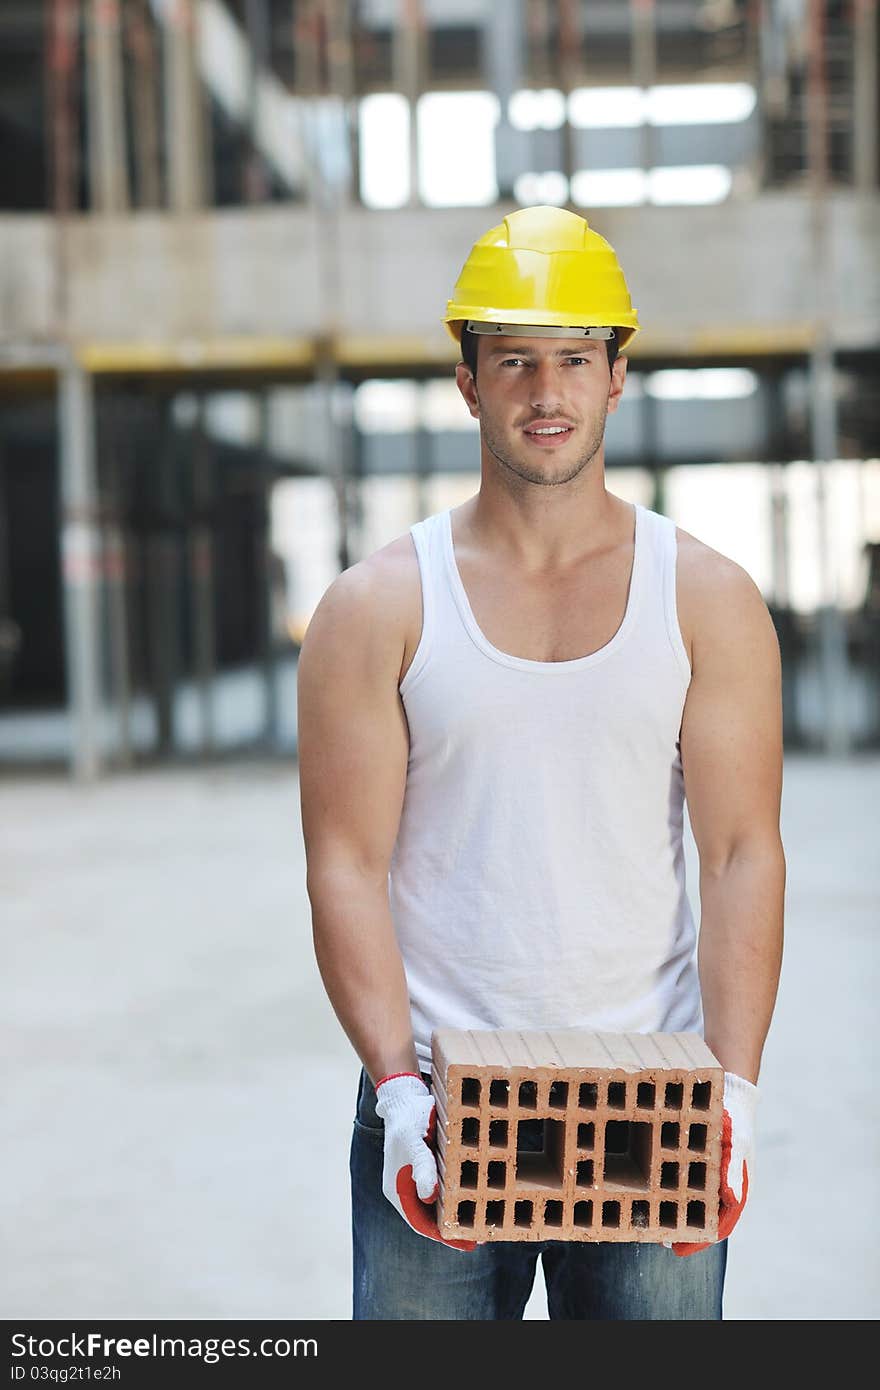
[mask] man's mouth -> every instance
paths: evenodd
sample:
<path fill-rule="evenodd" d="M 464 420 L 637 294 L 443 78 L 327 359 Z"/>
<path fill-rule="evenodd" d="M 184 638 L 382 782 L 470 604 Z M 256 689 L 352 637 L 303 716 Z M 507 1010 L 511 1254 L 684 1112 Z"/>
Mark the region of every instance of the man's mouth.
<path fill-rule="evenodd" d="M 573 431 L 573 427 L 564 422 L 541 422 L 525 428 L 524 432 L 531 441 L 542 446 L 557 445 L 565 441 Z"/>

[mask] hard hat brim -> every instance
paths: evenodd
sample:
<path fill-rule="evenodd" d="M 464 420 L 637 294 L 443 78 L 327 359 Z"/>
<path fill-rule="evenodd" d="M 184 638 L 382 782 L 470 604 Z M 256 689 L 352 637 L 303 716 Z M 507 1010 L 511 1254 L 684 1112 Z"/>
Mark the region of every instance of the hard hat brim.
<path fill-rule="evenodd" d="M 554 329 L 585 329 L 591 327 L 615 327 L 618 334 L 618 348 L 621 352 L 640 329 L 636 313 L 618 316 L 628 321 L 612 323 L 572 324 L 570 317 L 549 313 L 545 310 L 516 310 L 514 325 L 510 309 L 496 310 L 454 304 L 450 300 L 443 322 L 453 341 L 460 345 L 463 327 L 470 320 L 524 331 L 530 327 Z M 557 336 L 552 334 L 534 336 Z M 525 332 L 520 331 L 520 336 L 525 336 Z"/>
<path fill-rule="evenodd" d="M 607 341 L 614 337 L 615 328 L 607 325 L 591 325 L 587 326 L 570 323 L 564 325 L 532 324 L 507 321 L 502 323 L 491 323 L 479 320 L 467 320 L 467 327 L 471 332 L 487 336 L 527 336 L 561 338 L 576 337 Z"/>

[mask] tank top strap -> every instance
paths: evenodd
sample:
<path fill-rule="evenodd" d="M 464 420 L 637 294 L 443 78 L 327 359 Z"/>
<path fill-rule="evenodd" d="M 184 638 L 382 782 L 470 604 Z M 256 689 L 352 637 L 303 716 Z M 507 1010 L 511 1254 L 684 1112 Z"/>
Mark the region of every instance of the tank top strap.
<path fill-rule="evenodd" d="M 675 522 L 670 516 L 651 511 L 650 515 L 653 534 L 653 544 L 657 568 L 657 581 L 656 590 L 662 609 L 667 634 L 678 666 L 687 683 L 691 679 L 691 669 L 678 618 L 676 584 L 678 546 Z"/>
<path fill-rule="evenodd" d="M 429 516 L 411 525 L 409 529 L 415 549 L 419 569 L 421 596 L 421 632 L 413 659 L 399 688 L 402 695 L 407 694 L 425 669 L 435 638 L 438 621 L 438 613 L 443 597 L 443 537 L 442 532 L 443 512 Z"/>

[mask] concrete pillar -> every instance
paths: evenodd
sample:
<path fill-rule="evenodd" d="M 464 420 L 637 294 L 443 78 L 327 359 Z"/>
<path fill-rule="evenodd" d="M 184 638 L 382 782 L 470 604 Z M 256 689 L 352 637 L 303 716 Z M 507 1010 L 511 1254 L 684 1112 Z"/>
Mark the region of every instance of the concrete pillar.
<path fill-rule="evenodd" d="M 265 719 L 263 740 L 269 749 L 280 748 L 281 734 L 276 641 L 273 622 L 273 563 L 271 517 L 271 494 L 275 473 L 270 451 L 270 405 L 269 388 L 263 387 L 258 392 L 258 439 L 259 501 L 256 546 L 258 591 L 261 597 L 261 629 L 259 635 L 259 656 L 263 674 Z"/>
<path fill-rule="evenodd" d="M 527 0 L 527 17 L 528 57 L 525 67 L 528 85 L 538 88 L 556 85 L 556 78 L 553 47 L 551 35 L 553 20 L 550 7 L 555 5 L 555 0 Z"/>
<path fill-rule="evenodd" d="M 392 87 L 407 97 L 409 121 L 409 160 L 411 177 L 409 203 L 413 207 L 420 203 L 420 192 L 417 114 L 417 104 L 424 84 L 426 33 L 422 0 L 399 0 L 399 20 L 393 36 L 392 65 Z"/>
<path fill-rule="evenodd" d="M 205 394 L 200 391 L 196 398 L 192 437 L 191 478 L 192 516 L 188 539 L 190 613 L 193 637 L 193 663 L 199 702 L 202 756 L 209 757 L 215 752 L 216 740 L 214 701 L 214 684 L 216 676 L 214 545 L 211 516 L 215 493 L 215 477 L 213 447 L 205 427 Z"/>
<path fill-rule="evenodd" d="M 652 494 L 651 509 L 663 512 L 664 506 L 664 480 L 660 473 L 657 444 L 658 435 L 656 398 L 648 389 L 651 378 L 650 373 L 641 373 L 642 392 L 638 401 L 640 430 L 639 460 L 641 465 L 652 470 Z"/>
<path fill-rule="evenodd" d="M 814 344 L 810 357 L 810 413 L 812 456 L 815 461 L 821 598 L 818 616 L 818 651 L 825 708 L 824 751 L 837 756 L 848 752 L 852 743 L 848 715 L 848 654 L 845 621 L 839 606 L 838 568 L 829 513 L 828 475 L 838 455 L 838 424 L 835 379 L 835 348 L 831 326 L 834 322 L 833 283 L 833 241 L 830 224 L 829 185 L 828 83 L 825 65 L 826 27 L 825 0 L 809 0 L 807 101 L 812 285 L 814 298 Z"/>
<path fill-rule="evenodd" d="M 512 199 L 515 180 L 525 169 L 524 133 L 513 128 L 509 120 L 509 103 L 513 93 L 523 85 L 525 30 L 524 0 L 506 0 L 503 4 L 496 3 L 489 6 L 485 17 L 485 59 L 487 88 L 499 98 L 500 114 L 495 133 L 496 175 L 500 200 Z"/>
<path fill-rule="evenodd" d="M 878 187 L 878 126 L 880 122 L 880 108 L 878 102 L 878 0 L 854 0 L 853 31 L 853 121 L 853 177 L 855 186 L 864 194 L 875 193 Z"/>
<path fill-rule="evenodd" d="M 426 385 L 420 382 L 417 387 L 419 401 L 414 443 L 415 466 L 414 470 L 415 500 L 418 519 L 422 519 L 428 515 L 430 510 L 430 495 L 429 486 L 433 471 L 433 438 L 424 423 L 425 412 L 424 405 L 426 394 Z"/>
<path fill-rule="evenodd" d="M 156 714 L 157 738 L 156 751 L 167 756 L 176 751 L 175 704 L 180 672 L 180 625 L 179 602 L 180 554 L 178 523 L 180 514 L 179 496 L 180 474 L 177 453 L 177 441 L 170 400 L 162 402 L 162 434 L 157 447 L 155 465 L 151 473 L 153 525 L 148 537 L 146 573 L 151 686 Z"/>
<path fill-rule="evenodd" d="M 838 425 L 834 370 L 834 349 L 828 337 L 824 335 L 811 353 L 810 364 L 811 383 L 810 398 L 812 450 L 816 471 L 818 542 L 822 598 L 818 615 L 819 656 L 825 711 L 824 738 L 825 752 L 836 755 L 848 754 L 851 744 L 848 705 L 849 670 L 845 619 L 840 607 L 838 560 L 830 514 L 829 482 L 837 452 Z"/>
<path fill-rule="evenodd" d="M 78 90 L 78 0 L 52 0 L 45 19 L 47 35 L 46 47 L 47 119 L 50 124 L 48 145 L 51 195 L 51 205 L 59 221 L 72 211 L 76 203 L 76 189 L 78 181 L 78 139 L 74 134 L 77 125 L 76 94 Z"/>
<path fill-rule="evenodd" d="M 341 452 L 349 482 L 349 525 L 354 536 L 353 550 L 358 560 L 364 559 L 365 519 L 364 490 L 366 482 L 365 458 L 362 438 L 356 426 L 354 402 L 355 398 L 355 387 L 349 380 L 340 384 L 341 416 L 340 427 L 344 443 Z"/>
<path fill-rule="evenodd" d="M 802 656 L 798 630 L 798 619 L 791 606 L 790 577 L 790 530 L 791 524 L 787 482 L 787 464 L 769 464 L 768 468 L 770 513 L 772 585 L 771 606 L 780 647 L 782 670 L 782 703 L 783 733 L 786 746 L 803 746 L 804 740 L 798 716 L 797 693 L 801 676 L 800 664 Z"/>
<path fill-rule="evenodd" d="M 787 486 L 787 467 L 783 464 L 769 464 L 766 471 L 769 483 L 770 521 L 771 543 L 772 601 L 777 608 L 789 610 L 791 606 L 790 564 L 789 534 L 790 530 L 790 511 Z"/>
<path fill-rule="evenodd" d="M 559 35 L 558 80 L 566 102 L 562 133 L 562 170 L 570 187 L 571 179 L 577 171 L 575 136 L 569 117 L 568 99 L 572 90 L 578 85 L 581 77 L 581 52 L 583 20 L 583 12 L 579 0 L 559 0 L 558 15 Z"/>
<path fill-rule="evenodd" d="M 655 464 L 652 474 L 652 493 L 650 509 L 666 516 L 667 497 L 666 499 L 667 486 L 666 488 L 668 470 Z"/>
<path fill-rule="evenodd" d="M 631 46 L 631 84 L 645 92 L 656 83 L 657 55 L 655 0 L 630 0 Z M 640 135 L 641 147 L 641 164 L 646 173 L 655 166 L 655 130 L 645 117 L 642 123 Z"/>
<path fill-rule="evenodd" d="M 262 73 L 268 68 L 270 52 L 270 24 L 267 6 L 269 0 L 245 0 L 244 15 L 249 47 L 248 88 L 248 113 L 249 135 L 244 174 L 244 201 L 251 203 L 259 203 L 267 200 L 270 190 L 265 161 L 259 150 L 259 83 Z"/>
<path fill-rule="evenodd" d="M 109 651 L 110 694 L 117 726 L 116 760 L 124 768 L 134 763 L 131 715 L 131 685 L 129 661 L 129 617 L 128 548 L 124 517 L 124 502 L 120 453 L 124 436 L 118 426 L 128 403 L 124 397 L 114 403 L 113 424 L 104 461 L 103 572 L 107 599 L 107 631 Z"/>
<path fill-rule="evenodd" d="M 101 642 L 100 619 L 101 577 L 101 543 L 96 482 L 93 378 L 74 362 L 69 360 L 59 372 L 59 435 L 62 563 L 66 676 L 71 729 L 70 768 L 77 781 L 93 781 L 101 772 L 100 720 L 101 716 Z"/>
<path fill-rule="evenodd" d="M 156 56 L 149 0 L 135 0 L 126 9 L 128 28 L 127 34 L 133 61 L 133 147 L 135 163 L 137 205 L 142 208 L 159 208 L 161 204 L 160 145 L 158 98 L 156 82 Z"/>
<path fill-rule="evenodd" d="M 328 38 L 327 47 L 328 84 L 330 92 L 338 103 L 341 115 L 340 130 L 346 146 L 344 157 L 340 159 L 340 167 L 345 172 L 340 177 L 337 195 L 342 202 L 349 202 L 359 186 L 359 155 L 355 65 L 352 35 L 353 14 L 350 0 L 324 0 Z"/>
<path fill-rule="evenodd" d="M 336 553 L 339 572 L 348 568 L 357 557 L 352 554 L 349 475 L 350 471 L 350 446 L 349 433 L 340 419 L 340 373 L 333 340 L 320 337 L 316 342 L 315 379 L 323 422 L 322 434 L 326 442 L 327 456 L 322 462 L 322 470 L 326 475 L 334 493 L 338 526 Z"/>
<path fill-rule="evenodd" d="M 89 187 L 91 207 L 98 212 L 119 213 L 128 209 L 129 197 L 126 153 L 126 125 L 123 86 L 120 13 L 118 0 L 89 0 L 86 74 L 89 151 Z"/>
<path fill-rule="evenodd" d="M 168 201 L 171 208 L 180 212 L 194 211 L 206 205 L 210 180 L 209 145 L 197 58 L 196 0 L 163 0 L 163 26 L 165 92 L 165 139 L 167 163 Z"/>

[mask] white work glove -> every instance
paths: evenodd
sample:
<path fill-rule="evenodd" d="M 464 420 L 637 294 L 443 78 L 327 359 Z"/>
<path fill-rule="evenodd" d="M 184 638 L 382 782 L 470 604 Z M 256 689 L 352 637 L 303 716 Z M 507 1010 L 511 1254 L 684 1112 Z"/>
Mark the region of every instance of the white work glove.
<path fill-rule="evenodd" d="M 433 1097 L 419 1075 L 404 1073 L 383 1078 L 376 1086 L 376 1113 L 384 1121 L 383 1193 L 411 1228 L 421 1235 L 455 1249 L 473 1250 L 477 1242 L 445 1240 L 441 1235 L 431 1206 L 436 1200 L 439 1188 L 438 1172 L 433 1147 L 436 1122 L 436 1112 Z"/>
<path fill-rule="evenodd" d="M 751 1082 L 733 1073 L 725 1072 L 724 1077 L 721 1168 L 720 1175 L 718 1242 L 729 1236 L 738 1221 L 746 1202 L 749 1189 L 749 1174 L 753 1167 L 755 1116 L 759 1089 Z M 671 1246 L 676 1254 L 685 1256 L 706 1248 L 712 1242 L 692 1243 L 677 1242 Z"/>

